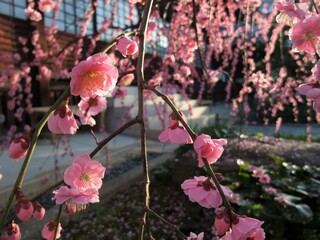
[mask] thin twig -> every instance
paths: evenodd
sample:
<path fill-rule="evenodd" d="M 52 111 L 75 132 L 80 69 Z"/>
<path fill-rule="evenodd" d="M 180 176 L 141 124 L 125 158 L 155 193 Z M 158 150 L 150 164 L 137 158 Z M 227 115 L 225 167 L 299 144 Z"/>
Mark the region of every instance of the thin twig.
<path fill-rule="evenodd" d="M 186 239 L 188 237 L 184 235 L 177 226 L 171 223 L 167 220 L 159 215 L 151 209 L 149 207 L 148 211 L 154 215 L 156 217 L 169 226 L 175 229 L 179 234 L 180 236 L 181 234 L 182 239 Z"/>
<path fill-rule="evenodd" d="M 128 128 L 133 125 L 141 122 L 140 119 L 136 118 L 135 118 L 131 120 L 130 121 L 123 125 L 114 132 L 113 133 L 109 135 L 110 136 L 104 139 L 105 140 L 100 141 L 97 147 L 90 153 L 90 157 L 92 158 L 98 151 L 104 147 L 104 145 L 105 145 L 116 136 L 118 135 Z"/>

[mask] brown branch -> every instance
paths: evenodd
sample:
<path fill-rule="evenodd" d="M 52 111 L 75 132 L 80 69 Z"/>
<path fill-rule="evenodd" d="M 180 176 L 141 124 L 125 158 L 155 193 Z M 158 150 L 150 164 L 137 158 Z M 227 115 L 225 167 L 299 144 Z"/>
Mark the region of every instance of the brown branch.
<path fill-rule="evenodd" d="M 144 80 L 144 69 L 145 47 L 146 41 L 145 37 L 147 33 L 148 22 L 150 17 L 151 12 L 153 3 L 153 0 L 146 0 L 145 6 L 141 22 L 140 31 L 139 38 L 140 36 L 139 47 L 139 52 L 137 65 L 136 69 L 138 84 L 138 114 L 137 118 L 141 120 L 140 125 L 141 152 L 141 156 L 143 163 L 144 186 L 145 196 L 145 207 L 140 230 L 140 240 L 144 240 L 144 235 L 145 227 L 148 223 L 148 218 L 149 212 L 148 212 L 150 201 L 149 184 L 150 186 L 149 169 L 147 156 L 146 137 L 146 132 L 144 120 L 144 98 L 143 94 L 145 78 Z"/>

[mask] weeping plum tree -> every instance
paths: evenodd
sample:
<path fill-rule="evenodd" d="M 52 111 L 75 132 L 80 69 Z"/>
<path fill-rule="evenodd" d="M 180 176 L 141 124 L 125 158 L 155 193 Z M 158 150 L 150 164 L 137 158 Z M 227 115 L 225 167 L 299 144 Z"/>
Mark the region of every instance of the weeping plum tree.
<path fill-rule="evenodd" d="M 59 239 L 61 229 L 60 218 L 63 207 L 68 214 L 74 214 L 86 208 L 87 204 L 99 202 L 99 192 L 105 172 L 105 166 L 92 158 L 113 138 L 134 125 L 138 125 L 140 129 L 142 166 L 144 178 L 144 208 L 141 214 L 140 240 L 151 233 L 145 231 L 151 214 L 170 224 L 167 220 L 155 213 L 150 205 L 148 160 L 146 138 L 145 101 L 161 98 L 163 102 L 153 101 L 164 130 L 159 137 L 160 141 L 175 144 L 193 144 L 198 160 L 194 167 L 205 168 L 206 176 L 196 176 L 183 182 L 181 187 L 190 200 L 204 207 L 216 209 L 215 227 L 218 239 L 265 239 L 265 233 L 262 227 L 263 222 L 253 218 L 238 215 L 229 203 L 235 196 L 228 187 L 222 185 L 221 174 L 213 172 L 211 166 L 220 158 L 227 143 L 227 139 L 212 139 L 208 135 L 194 132 L 187 123 L 187 118 L 167 95 L 178 92 L 186 100 L 191 97 L 200 100 L 209 95 L 214 95 L 214 86 L 219 81 L 225 81 L 226 85 L 224 90 L 225 100 L 231 102 L 235 112 L 242 110 L 247 116 L 250 112 L 250 100 L 255 99 L 257 108 L 263 115 L 264 124 L 268 124 L 270 120 L 276 120 L 278 128 L 281 124 L 281 113 L 287 105 L 291 105 L 296 120 L 298 120 L 298 104 L 305 101 L 293 90 L 300 84 L 298 92 L 314 100 L 314 111 L 319 112 L 319 75 L 317 59 L 320 33 L 319 29 L 318 3 L 313 1 L 282 1 L 238 0 L 184 0 L 176 1 L 130 0 L 125 5 L 129 11 L 123 24 L 117 25 L 119 1 L 97 0 L 80 2 L 86 4 L 84 15 L 76 19 L 80 30 L 69 43 L 60 42 L 58 20 L 64 0 L 29 0 L 25 13 L 34 31 L 28 36 L 18 36 L 18 42 L 21 52 L 0 56 L 7 67 L 1 71 L 0 85 L 9 85 L 7 108 L 14 112 L 14 123 L 7 132 L 7 140 L 3 145 L 3 149 L 8 148 L 9 157 L 17 161 L 24 158 L 22 167 L 1 216 L 1 239 L 18 239 L 22 238 L 16 218 L 26 222 L 32 217 L 41 220 L 46 211 L 37 201 L 43 193 L 30 200 L 23 192 L 23 181 L 39 137 L 46 123 L 52 133 L 62 135 L 76 134 L 83 125 L 95 126 L 94 116 L 107 108 L 105 97 L 113 91 L 112 97 L 124 97 L 126 93 L 124 86 L 137 85 L 138 97 L 138 113 L 134 118 L 122 123 L 119 128 L 99 142 L 93 152 L 76 156 L 64 174 L 63 179 L 47 189 L 54 193 L 53 200 L 60 210 L 57 217 L 43 226 L 42 236 L 46 239 Z M 32 88 L 35 81 L 42 83 L 54 82 L 60 79 L 67 79 L 70 85 L 59 97 L 40 121 L 34 126 L 28 126 L 34 95 Z M 204 239 L 204 233 L 183 233 L 178 230 L 182 239 Z M 79 97 L 78 111 L 73 112 L 69 106 L 69 96 Z M 108 16 L 102 19 L 96 17 L 100 9 L 110 9 Z M 100 19 L 100 24 L 91 31 L 89 25 Z M 254 173 L 266 182 L 268 177 L 265 173 Z M 12 205 L 15 209 L 15 217 L 7 217 Z M 161 39 L 165 52 L 157 51 Z M 108 43 L 101 41 L 108 34 L 110 39 Z M 287 34 L 294 48 L 289 48 L 290 44 Z M 159 104 L 167 106 L 159 109 Z M 312 71 L 310 66 L 316 64 Z"/>

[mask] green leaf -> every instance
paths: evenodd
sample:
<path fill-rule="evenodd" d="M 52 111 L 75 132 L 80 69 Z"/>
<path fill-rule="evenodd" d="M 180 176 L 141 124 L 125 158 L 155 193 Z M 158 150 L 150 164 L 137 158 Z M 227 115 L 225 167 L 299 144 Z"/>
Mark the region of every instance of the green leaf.
<path fill-rule="evenodd" d="M 306 223 L 312 220 L 313 216 L 313 213 L 310 207 L 306 204 L 302 203 L 297 203 L 302 199 L 299 197 L 283 193 L 277 195 L 280 196 L 284 197 L 287 207 L 284 207 L 283 212 L 284 215 L 287 220 L 299 223 Z"/>
<path fill-rule="evenodd" d="M 276 155 L 272 154 L 268 154 L 268 158 L 269 156 L 275 163 L 275 164 L 279 165 L 284 163 L 286 161 L 284 159 Z"/>

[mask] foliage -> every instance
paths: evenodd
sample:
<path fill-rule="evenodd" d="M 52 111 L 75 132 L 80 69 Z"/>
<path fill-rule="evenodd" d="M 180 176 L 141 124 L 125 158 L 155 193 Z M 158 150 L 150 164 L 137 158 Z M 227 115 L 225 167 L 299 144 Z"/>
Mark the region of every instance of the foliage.
<path fill-rule="evenodd" d="M 230 186 L 235 192 L 239 193 L 241 197 L 238 203 L 237 210 L 240 214 L 249 214 L 265 221 L 265 229 L 268 234 L 268 239 L 318 239 L 320 223 L 319 219 L 320 213 L 319 203 L 320 197 L 319 189 L 320 187 L 320 168 L 307 165 L 300 167 L 287 162 L 279 157 L 270 155 L 274 161 L 274 164 L 262 167 L 271 177 L 271 184 L 263 184 L 258 182 L 256 177 L 249 171 L 250 164 L 241 160 L 237 161 L 240 168 L 239 174 L 229 173 L 225 175 L 225 180 L 229 182 Z M 277 190 L 277 194 L 270 194 L 266 192 L 267 187 L 272 187 Z M 275 201 L 276 196 L 284 200 L 280 202 Z"/>

